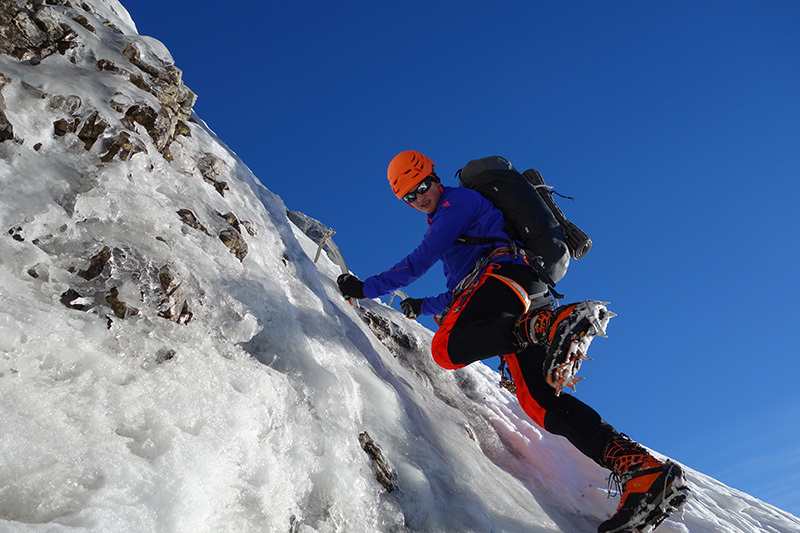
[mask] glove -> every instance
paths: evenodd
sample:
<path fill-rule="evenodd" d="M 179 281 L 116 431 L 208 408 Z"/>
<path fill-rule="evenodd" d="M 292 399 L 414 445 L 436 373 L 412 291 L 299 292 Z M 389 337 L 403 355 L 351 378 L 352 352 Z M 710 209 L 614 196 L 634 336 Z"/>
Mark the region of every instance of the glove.
<path fill-rule="evenodd" d="M 349 273 L 340 275 L 337 279 L 337 283 L 343 296 L 358 299 L 365 298 L 363 290 L 364 283 L 357 277 Z"/>
<path fill-rule="evenodd" d="M 400 302 L 400 306 L 402 311 L 407 317 L 411 319 L 415 319 L 421 315 L 421 309 L 423 300 L 415 298 L 406 298 Z"/>

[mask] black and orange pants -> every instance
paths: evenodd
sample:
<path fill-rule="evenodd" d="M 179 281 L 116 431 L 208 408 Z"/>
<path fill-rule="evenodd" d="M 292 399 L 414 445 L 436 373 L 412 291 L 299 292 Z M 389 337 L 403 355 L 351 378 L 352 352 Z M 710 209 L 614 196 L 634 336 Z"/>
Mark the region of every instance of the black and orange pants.
<path fill-rule="evenodd" d="M 450 369 L 460 368 L 478 360 L 503 355 L 516 385 L 518 399 L 523 409 L 534 422 L 548 432 L 566 437 L 578 450 L 602 465 L 602 454 L 605 443 L 617 433 L 596 411 L 571 394 L 556 395 L 554 389 L 544 381 L 543 370 L 546 349 L 538 344 L 521 345 L 514 332 L 516 324 L 524 310 L 523 302 L 506 284 L 487 273 L 494 273 L 512 279 L 532 294 L 543 292 L 547 287 L 528 266 L 509 263 L 490 264 L 472 291 L 465 291 L 454 303 L 435 334 L 432 344 L 433 359 L 441 366 Z"/>

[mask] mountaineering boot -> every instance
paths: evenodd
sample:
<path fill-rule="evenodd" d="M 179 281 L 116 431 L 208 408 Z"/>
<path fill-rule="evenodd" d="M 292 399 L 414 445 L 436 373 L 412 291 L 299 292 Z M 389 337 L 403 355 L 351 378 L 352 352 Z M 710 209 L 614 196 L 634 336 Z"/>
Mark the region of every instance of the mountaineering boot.
<path fill-rule="evenodd" d="M 606 338 L 606 328 L 609 321 L 615 314 L 606 309 L 606 303 L 593 300 L 586 300 L 581 302 L 563 305 L 555 309 L 541 308 L 532 310 L 522 316 L 518 322 L 516 331 L 521 340 L 547 346 L 547 355 L 543 369 L 545 380 L 560 394 L 564 387 L 574 388 L 576 383 L 583 378 L 574 378 L 584 360 L 588 359 L 586 353 L 592 340 L 597 335 Z"/>
<path fill-rule="evenodd" d="M 643 447 L 624 436 L 619 435 L 611 439 L 605 448 L 603 461 L 606 466 L 612 470 L 611 479 L 619 485 L 622 493 L 620 503 L 615 514 L 597 528 L 599 533 L 640 533 L 651 532 L 672 513 L 681 509 L 689 496 L 689 489 L 686 485 L 681 468 L 676 464 L 669 461 L 661 462 L 646 451 Z"/>

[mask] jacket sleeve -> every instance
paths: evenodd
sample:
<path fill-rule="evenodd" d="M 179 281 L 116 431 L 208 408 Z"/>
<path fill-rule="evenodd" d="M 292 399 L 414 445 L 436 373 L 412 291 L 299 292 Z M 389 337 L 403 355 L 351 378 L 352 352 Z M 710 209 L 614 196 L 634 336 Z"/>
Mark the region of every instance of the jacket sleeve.
<path fill-rule="evenodd" d="M 436 315 L 442 313 L 445 309 L 447 305 L 451 300 L 453 295 L 452 291 L 447 291 L 437 296 L 423 298 L 423 302 L 421 312 L 424 315 Z"/>
<path fill-rule="evenodd" d="M 456 239 L 463 234 L 477 208 L 477 203 L 468 196 L 461 196 L 458 201 L 450 201 L 445 197 L 432 218 L 428 229 L 422 242 L 416 249 L 390 269 L 366 279 L 364 283 L 364 294 L 371 299 L 388 294 L 415 281 L 431 268 L 436 262 L 440 260 L 449 246 L 453 245 Z M 423 311 L 437 309 L 439 313 L 445 307 L 439 303 L 447 292 L 423 304 Z"/>

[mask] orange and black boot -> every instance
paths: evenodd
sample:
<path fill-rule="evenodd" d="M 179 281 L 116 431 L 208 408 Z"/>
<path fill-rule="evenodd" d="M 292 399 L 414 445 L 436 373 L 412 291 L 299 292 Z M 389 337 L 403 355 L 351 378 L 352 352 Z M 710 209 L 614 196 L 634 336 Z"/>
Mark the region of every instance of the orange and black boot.
<path fill-rule="evenodd" d="M 621 487 L 622 492 L 620 504 L 615 514 L 597 528 L 599 533 L 640 533 L 653 531 L 659 525 L 672 513 L 682 508 L 689 496 L 689 490 L 683 477 L 682 469 L 676 463 L 659 461 L 638 444 L 623 436 L 615 436 L 605 447 L 603 463 L 612 470 L 611 476 Z"/>
<path fill-rule="evenodd" d="M 605 337 L 608 322 L 615 315 L 606 309 L 607 302 L 587 300 L 582 302 L 567 304 L 554 309 L 542 308 L 531 310 L 522 316 L 517 325 L 516 333 L 522 341 L 540 344 L 547 347 L 547 355 L 543 369 L 545 380 L 560 394 L 564 387 L 574 387 L 579 380 L 574 377 L 586 356 L 590 343 L 596 335 Z"/>

